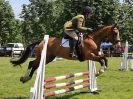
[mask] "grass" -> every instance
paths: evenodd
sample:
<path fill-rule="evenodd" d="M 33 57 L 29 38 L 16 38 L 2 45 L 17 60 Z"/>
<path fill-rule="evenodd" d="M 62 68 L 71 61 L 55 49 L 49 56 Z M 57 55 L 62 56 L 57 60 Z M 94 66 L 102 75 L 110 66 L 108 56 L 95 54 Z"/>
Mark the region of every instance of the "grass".
<path fill-rule="evenodd" d="M 133 71 L 129 71 L 123 72 L 125 71 L 119 71 L 120 62 L 121 58 L 115 57 L 117 58 L 108 58 L 109 62 L 109 67 L 107 71 L 102 75 L 97 78 L 97 80 L 98 88 L 102 90 L 100 93 L 101 94 L 96 95 L 88 93 L 82 93 L 88 91 L 88 89 L 86 88 L 72 92 L 69 92 L 64 94 L 58 95 L 54 97 L 50 97 L 47 99 L 132 99 L 133 95 Z M 22 68 L 20 67 L 13 67 L 10 63 L 10 58 L 6 57 L 0 57 L 0 99 L 29 99 L 29 91 L 32 86 L 33 86 L 36 74 L 34 74 L 34 77 L 30 81 L 25 84 L 22 84 L 19 80 L 22 75 L 26 72 L 27 66 L 29 61 L 34 59 L 29 59 L 28 61 L 23 64 L 22 63 Z M 66 60 L 62 60 L 64 61 L 59 61 L 53 62 L 47 65 L 46 68 L 46 77 L 49 76 L 56 76 L 79 72 L 88 70 L 87 69 L 87 62 L 82 62 Z M 99 67 L 99 63 L 96 63 L 97 67 L 98 69 Z M 72 80 L 74 79 L 69 79 Z"/>

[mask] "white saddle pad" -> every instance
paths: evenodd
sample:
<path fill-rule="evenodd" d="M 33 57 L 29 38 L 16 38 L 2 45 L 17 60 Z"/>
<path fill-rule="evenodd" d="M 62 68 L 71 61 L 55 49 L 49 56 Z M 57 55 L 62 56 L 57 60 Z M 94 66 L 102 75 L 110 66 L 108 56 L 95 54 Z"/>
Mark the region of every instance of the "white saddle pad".
<path fill-rule="evenodd" d="M 64 47 L 69 47 L 69 39 L 62 38 L 61 46 L 62 45 Z"/>

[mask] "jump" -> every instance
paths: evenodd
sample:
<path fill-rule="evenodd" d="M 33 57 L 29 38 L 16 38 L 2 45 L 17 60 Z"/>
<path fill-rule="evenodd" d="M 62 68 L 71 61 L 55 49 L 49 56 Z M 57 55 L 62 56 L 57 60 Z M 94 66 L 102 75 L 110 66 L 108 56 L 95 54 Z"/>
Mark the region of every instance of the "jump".
<path fill-rule="evenodd" d="M 101 69 L 100 67 L 99 73 L 104 72 L 106 69 L 108 64 L 107 61 L 106 57 L 102 55 L 99 55 L 100 46 L 102 42 L 110 42 L 114 45 L 118 44 L 119 40 L 120 42 L 119 32 L 119 28 L 116 23 L 115 25 L 106 26 L 98 30 L 93 32 L 93 33 L 86 34 L 83 39 L 79 45 L 79 51 L 77 52 L 81 52 L 82 57 L 81 59 L 78 57 L 70 57 L 69 54 L 70 49 L 69 47 L 65 47 L 61 46 L 61 39 L 54 37 L 50 37 L 48 43 L 47 47 L 46 64 L 47 64 L 53 61 L 56 56 L 58 56 L 66 59 L 73 60 L 81 60 L 79 61 L 91 60 L 99 62 L 101 65 Z M 23 54 L 20 58 L 21 59 L 15 60 L 11 60 L 10 62 L 15 66 L 19 65 L 25 62 L 28 58 L 30 54 L 36 45 L 36 48 L 35 53 L 36 59 L 34 60 L 29 62 L 28 70 L 26 74 L 22 77 L 21 76 L 20 81 L 24 83 L 28 81 L 32 78 L 33 75 L 35 70 L 38 68 L 41 56 L 41 54 L 43 47 L 43 40 L 40 42 L 36 42 L 28 46 Z"/>

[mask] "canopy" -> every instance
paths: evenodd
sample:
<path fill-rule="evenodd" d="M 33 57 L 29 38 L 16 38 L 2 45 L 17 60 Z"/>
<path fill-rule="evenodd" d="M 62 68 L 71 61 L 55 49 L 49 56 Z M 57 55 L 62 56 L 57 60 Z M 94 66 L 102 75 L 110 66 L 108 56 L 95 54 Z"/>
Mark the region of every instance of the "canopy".
<path fill-rule="evenodd" d="M 102 44 L 101 42 L 101 47 L 108 47 L 112 46 L 112 43 L 111 42 L 107 43 L 108 42 L 103 42 Z"/>

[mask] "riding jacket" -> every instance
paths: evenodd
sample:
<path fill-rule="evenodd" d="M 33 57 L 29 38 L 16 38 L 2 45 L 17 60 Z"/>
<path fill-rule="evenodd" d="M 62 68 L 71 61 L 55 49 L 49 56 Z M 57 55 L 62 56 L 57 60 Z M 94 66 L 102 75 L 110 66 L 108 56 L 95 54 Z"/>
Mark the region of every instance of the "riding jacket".
<path fill-rule="evenodd" d="M 64 25 L 64 30 L 77 30 L 81 32 L 87 32 L 88 30 L 88 28 L 83 26 L 85 26 L 85 19 L 83 15 L 78 15 L 74 17 L 69 21 L 67 21 Z"/>

